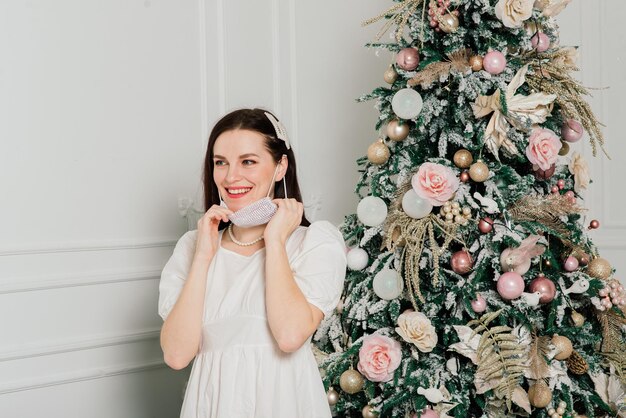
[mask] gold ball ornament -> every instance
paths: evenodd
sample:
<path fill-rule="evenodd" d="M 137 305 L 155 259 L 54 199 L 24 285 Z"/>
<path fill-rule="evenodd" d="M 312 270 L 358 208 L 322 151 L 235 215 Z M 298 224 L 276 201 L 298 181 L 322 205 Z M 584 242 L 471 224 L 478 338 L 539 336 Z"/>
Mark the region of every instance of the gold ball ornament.
<path fill-rule="evenodd" d="M 478 161 L 474 163 L 470 166 L 469 173 L 471 179 L 476 182 L 482 182 L 486 181 L 489 177 L 489 168 L 482 160 L 478 160 Z"/>
<path fill-rule="evenodd" d="M 543 380 L 538 380 L 535 384 L 529 387 L 528 394 L 529 400 L 532 405 L 537 408 L 544 408 L 548 406 L 552 400 L 552 392 Z"/>
<path fill-rule="evenodd" d="M 438 26 L 443 32 L 448 33 L 456 32 L 459 26 L 459 20 L 454 14 L 448 13 L 443 15 L 442 15 L 440 19 L 438 20 L 439 26 Z"/>
<path fill-rule="evenodd" d="M 465 149 L 461 149 L 456 152 L 453 157 L 453 161 L 456 166 L 460 168 L 468 168 L 472 165 L 473 161 L 473 156 L 469 151 Z"/>
<path fill-rule="evenodd" d="M 368 147 L 367 155 L 368 159 L 372 164 L 381 165 L 387 162 L 390 156 L 390 150 L 381 138 Z"/>
<path fill-rule="evenodd" d="M 364 379 L 362 375 L 358 371 L 350 369 L 342 373 L 340 380 L 340 386 L 343 391 L 349 394 L 354 394 L 362 390 L 364 385 Z"/>
<path fill-rule="evenodd" d="M 368 405 L 366 405 L 362 410 L 362 414 L 363 418 L 376 418 L 379 416 L 374 412 L 374 408 L 372 406 Z"/>
<path fill-rule="evenodd" d="M 472 70 L 476 72 L 482 70 L 483 68 L 483 58 L 479 55 L 473 55 L 469 60 L 469 64 Z"/>
<path fill-rule="evenodd" d="M 333 406 L 337 404 L 339 400 L 340 395 L 339 394 L 335 389 L 331 387 L 328 391 L 327 394 L 327 399 L 330 406 Z"/>
<path fill-rule="evenodd" d="M 383 77 L 385 82 L 389 84 L 393 84 L 397 79 L 398 78 L 398 74 L 393 66 L 394 65 L 390 65 L 386 71 L 384 73 Z"/>
<path fill-rule="evenodd" d="M 561 141 L 561 144 L 562 146 L 558 153 L 560 156 L 564 156 L 567 155 L 570 149 L 569 143 L 565 141 Z"/>
<path fill-rule="evenodd" d="M 551 341 L 555 347 L 557 354 L 553 357 L 557 360 L 565 360 L 569 358 L 572 354 L 573 348 L 571 341 L 567 337 L 561 336 L 554 334 Z"/>
<path fill-rule="evenodd" d="M 577 327 L 581 327 L 584 325 L 585 321 L 585 317 L 581 314 L 576 311 L 572 311 L 571 316 L 572 323 Z"/>
<path fill-rule="evenodd" d="M 590 261 L 587 267 L 587 274 L 595 278 L 605 280 L 609 278 L 612 272 L 612 268 L 609 262 L 605 259 L 600 257 L 596 257 Z"/>
<path fill-rule="evenodd" d="M 408 136 L 409 132 L 409 124 L 406 122 L 402 123 L 397 119 L 392 119 L 387 125 L 386 131 L 388 138 L 394 141 L 402 141 Z"/>

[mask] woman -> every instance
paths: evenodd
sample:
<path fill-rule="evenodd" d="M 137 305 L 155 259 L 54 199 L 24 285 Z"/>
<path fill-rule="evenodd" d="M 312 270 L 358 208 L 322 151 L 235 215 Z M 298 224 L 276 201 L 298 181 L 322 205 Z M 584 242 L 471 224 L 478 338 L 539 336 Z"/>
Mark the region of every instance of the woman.
<path fill-rule="evenodd" d="M 226 115 L 217 123 L 210 134 L 204 169 L 205 214 L 198 222 L 198 229 L 187 233 L 180 239 L 162 274 L 160 286 L 159 313 L 164 320 L 161 341 L 165 362 L 174 369 L 183 369 L 195 358 L 181 413 L 182 418 L 239 417 L 288 418 L 331 417 L 326 395 L 309 342 L 322 319 L 336 307 L 342 290 L 346 264 L 343 239 L 335 227 L 326 221 L 310 223 L 305 218 L 297 179 L 294 155 L 282 126 L 271 113 L 258 109 L 241 109 Z"/>

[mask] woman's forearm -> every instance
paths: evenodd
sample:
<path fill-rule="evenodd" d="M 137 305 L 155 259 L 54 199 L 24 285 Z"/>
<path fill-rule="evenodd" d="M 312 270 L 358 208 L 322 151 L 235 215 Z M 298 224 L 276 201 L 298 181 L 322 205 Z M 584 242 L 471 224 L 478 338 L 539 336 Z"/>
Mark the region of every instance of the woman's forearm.
<path fill-rule="evenodd" d="M 164 323 L 161 332 L 161 344 L 166 364 L 171 367 L 178 370 L 187 366 L 197 354 L 201 339 L 207 275 L 212 256 L 210 257 L 194 257 L 188 276 L 177 301 Z"/>
<path fill-rule="evenodd" d="M 311 307 L 295 281 L 288 259 L 284 243 L 266 244 L 266 311 L 270 329 L 281 350 L 287 352 L 297 351 L 317 327 L 318 322 L 315 318 Z"/>

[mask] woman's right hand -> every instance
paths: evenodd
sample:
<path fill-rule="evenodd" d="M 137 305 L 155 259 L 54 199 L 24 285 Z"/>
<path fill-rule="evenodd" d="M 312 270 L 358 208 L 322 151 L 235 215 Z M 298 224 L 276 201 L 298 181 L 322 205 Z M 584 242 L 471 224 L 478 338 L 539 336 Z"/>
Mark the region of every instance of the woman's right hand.
<path fill-rule="evenodd" d="M 203 257 L 210 260 L 217 251 L 219 244 L 219 233 L 218 229 L 220 221 L 229 222 L 228 215 L 234 212 L 218 205 L 214 205 L 198 220 L 197 227 L 197 235 L 195 257 Z"/>

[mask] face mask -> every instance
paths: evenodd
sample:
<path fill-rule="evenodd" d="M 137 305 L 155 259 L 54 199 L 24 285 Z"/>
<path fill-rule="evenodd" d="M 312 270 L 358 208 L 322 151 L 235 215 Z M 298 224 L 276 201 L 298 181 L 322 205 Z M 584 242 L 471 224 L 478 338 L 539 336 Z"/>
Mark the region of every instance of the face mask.
<path fill-rule="evenodd" d="M 268 191 L 267 196 L 250 204 L 231 214 L 228 217 L 235 226 L 244 227 L 250 227 L 267 224 L 271 219 L 277 210 L 277 206 L 269 196 L 274 183 L 275 177 L 279 167 L 277 166 Z M 287 198 L 286 180 L 283 176 L 283 181 L 285 193 L 285 198 Z M 225 202 L 221 201 L 221 206 L 226 207 Z"/>

